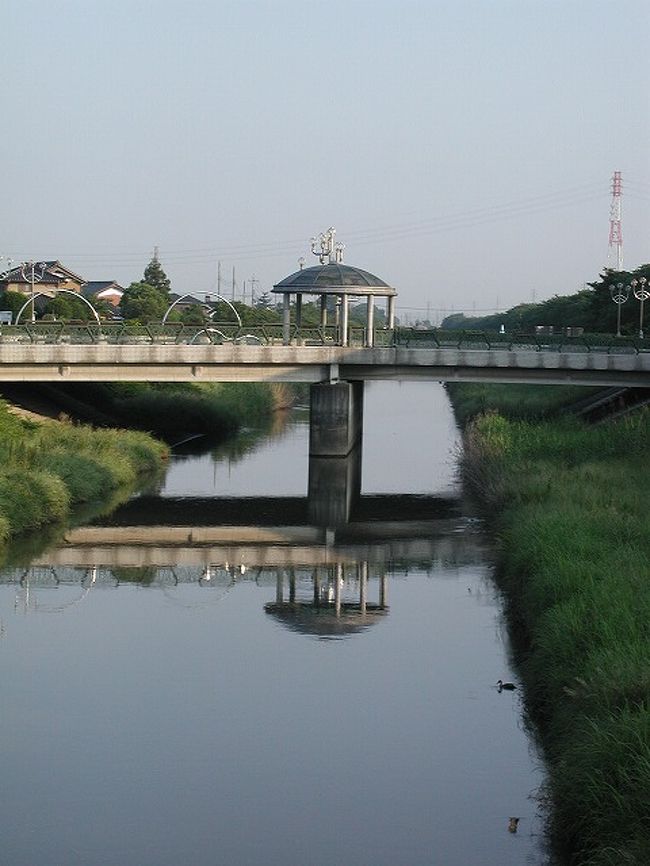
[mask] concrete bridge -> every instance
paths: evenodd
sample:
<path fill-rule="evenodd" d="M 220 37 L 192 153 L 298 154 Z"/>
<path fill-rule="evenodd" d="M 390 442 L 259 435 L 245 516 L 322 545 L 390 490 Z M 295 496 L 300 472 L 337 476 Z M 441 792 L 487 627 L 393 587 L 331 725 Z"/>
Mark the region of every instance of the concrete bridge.
<path fill-rule="evenodd" d="M 565 384 L 610 387 L 650 387 L 650 341 L 612 338 L 600 335 L 579 338 L 473 334 L 402 329 L 376 329 L 369 340 L 365 329 L 348 329 L 344 346 L 336 327 L 289 329 L 258 328 L 247 331 L 239 327 L 192 328 L 151 325 L 146 327 L 3 326 L 0 332 L 0 382 L 81 382 L 94 381 L 205 382 L 299 382 L 311 384 L 310 453 L 312 457 L 346 457 L 362 437 L 363 383 L 374 380 L 496 382 L 504 383 Z"/>
<path fill-rule="evenodd" d="M 387 343 L 371 347 L 334 345 L 323 334 L 321 345 L 308 345 L 314 342 L 297 336 L 290 345 L 262 342 L 261 329 L 215 344 L 200 330 L 189 331 L 183 342 L 134 334 L 113 342 L 99 338 L 82 343 L 65 341 L 65 332 L 50 339 L 37 334 L 33 340 L 12 334 L 6 326 L 0 335 L 0 382 L 156 381 L 161 382 L 305 382 L 392 380 L 468 381 L 634 387 L 650 387 L 650 347 L 639 346 L 633 341 L 603 341 L 590 344 L 575 340 L 544 342 L 533 339 L 488 341 L 483 337 L 441 339 L 436 332 L 417 332 L 417 340 L 402 339 L 394 332 L 379 331 L 374 341 Z M 202 335 L 208 344 L 194 342 Z"/>

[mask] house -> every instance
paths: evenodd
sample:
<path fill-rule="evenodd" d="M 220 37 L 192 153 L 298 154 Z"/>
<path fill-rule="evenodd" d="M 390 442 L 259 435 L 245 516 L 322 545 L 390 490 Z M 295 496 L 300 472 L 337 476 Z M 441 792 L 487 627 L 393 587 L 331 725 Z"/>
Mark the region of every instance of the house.
<path fill-rule="evenodd" d="M 33 280 L 35 292 L 53 297 L 61 290 L 71 291 L 79 293 L 86 283 L 85 279 L 64 266 L 57 260 L 51 261 L 41 261 L 33 263 Z M 22 265 L 12 268 L 4 274 L 0 280 L 0 291 L 16 292 L 27 295 L 31 294 L 32 278 L 32 263 L 23 263 Z"/>
<path fill-rule="evenodd" d="M 114 280 L 107 281 L 88 281 L 82 288 L 82 294 L 92 303 L 99 301 L 103 301 L 108 303 L 115 307 L 119 306 L 125 289 Z"/>

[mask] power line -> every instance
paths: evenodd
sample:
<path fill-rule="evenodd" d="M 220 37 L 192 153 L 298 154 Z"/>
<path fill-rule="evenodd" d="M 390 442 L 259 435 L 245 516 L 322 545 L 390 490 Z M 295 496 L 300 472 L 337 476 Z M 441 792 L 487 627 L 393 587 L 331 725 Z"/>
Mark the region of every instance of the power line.
<path fill-rule="evenodd" d="M 430 217 L 424 220 L 408 222 L 373 228 L 360 229 L 347 231 L 345 236 L 358 246 L 382 242 L 386 243 L 483 225 L 502 220 L 525 216 L 531 216 L 549 211 L 589 203 L 606 195 L 601 185 L 591 183 L 519 200 L 448 214 Z M 226 244 L 207 248 L 173 249 L 164 252 L 165 263 L 179 266 L 213 262 L 218 258 L 240 258 L 249 259 L 290 255 L 297 253 L 309 242 L 306 238 L 291 239 L 249 244 Z M 74 259 L 87 265 L 98 264 L 127 265 L 140 263 L 150 255 L 142 251 L 114 252 L 60 252 L 59 257 Z"/>

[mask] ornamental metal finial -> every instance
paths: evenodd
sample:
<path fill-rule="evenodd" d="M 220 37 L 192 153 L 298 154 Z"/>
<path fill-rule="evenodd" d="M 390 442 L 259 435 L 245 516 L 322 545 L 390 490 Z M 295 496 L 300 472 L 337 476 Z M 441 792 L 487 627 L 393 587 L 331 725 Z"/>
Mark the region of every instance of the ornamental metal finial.
<path fill-rule="evenodd" d="M 344 245 L 340 243 L 335 243 L 336 230 L 332 226 L 328 230 L 320 234 L 318 238 L 314 237 L 311 240 L 311 252 L 318 257 L 321 264 L 335 262 L 340 263 L 343 259 L 343 255 Z"/>

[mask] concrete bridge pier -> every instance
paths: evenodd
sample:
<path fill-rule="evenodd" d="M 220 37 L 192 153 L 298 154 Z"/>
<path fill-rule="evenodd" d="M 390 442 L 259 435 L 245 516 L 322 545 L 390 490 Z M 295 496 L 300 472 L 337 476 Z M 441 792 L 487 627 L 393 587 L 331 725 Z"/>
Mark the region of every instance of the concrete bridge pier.
<path fill-rule="evenodd" d="M 319 383 L 311 386 L 310 403 L 309 478 L 308 486 L 309 508 L 309 518 L 316 526 L 334 527 L 349 523 L 350 515 L 361 493 L 361 449 L 363 402 L 363 382 L 332 381 L 328 383 Z"/>
<path fill-rule="evenodd" d="M 331 381 L 312 385 L 310 391 L 310 428 L 309 449 L 310 457 L 346 457 L 361 440 L 363 419 L 363 382 Z"/>

